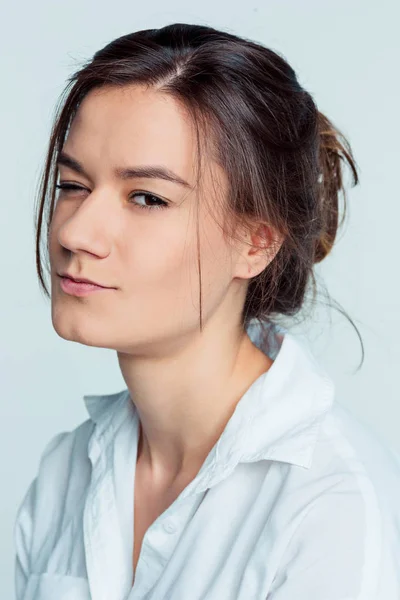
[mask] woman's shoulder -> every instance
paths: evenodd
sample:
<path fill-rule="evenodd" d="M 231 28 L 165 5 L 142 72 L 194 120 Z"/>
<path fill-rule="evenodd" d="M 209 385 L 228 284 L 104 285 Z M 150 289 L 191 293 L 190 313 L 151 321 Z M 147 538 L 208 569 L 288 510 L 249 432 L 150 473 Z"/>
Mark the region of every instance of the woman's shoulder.
<path fill-rule="evenodd" d="M 364 509 L 366 518 L 376 513 L 382 520 L 388 520 L 400 527 L 400 455 L 376 430 L 350 408 L 336 400 L 322 422 L 314 451 L 312 464 L 309 473 L 304 475 L 308 481 L 324 485 L 343 494 L 351 492 L 357 496 Z M 400 537 L 396 543 L 400 544 Z"/>
<path fill-rule="evenodd" d="M 124 413 L 118 409 L 118 401 L 122 405 L 127 397 L 127 390 L 109 394 L 84 395 L 84 402 L 90 417 L 71 430 L 58 432 L 49 439 L 44 447 L 39 460 L 38 477 L 43 476 L 46 481 L 54 481 L 52 474 L 58 479 L 66 479 L 82 470 L 86 471 L 91 468 L 90 454 L 91 448 L 91 437 L 96 427 L 98 437 L 108 428 L 111 436 L 116 422 L 124 417 Z"/>
<path fill-rule="evenodd" d="M 291 469 L 288 485 L 291 499 L 290 506 L 295 527 L 285 548 L 271 593 L 276 592 L 279 597 L 291 598 L 298 594 L 310 597 L 322 597 L 329 593 L 329 597 L 364 598 L 398 598 L 400 582 L 398 575 L 400 556 L 400 457 L 376 432 L 350 410 L 336 402 L 321 424 L 312 462 L 309 469 Z M 311 570 L 316 575 L 310 579 Z"/>
<path fill-rule="evenodd" d="M 58 432 L 46 442 L 40 455 L 36 472 L 18 508 L 16 518 L 16 528 L 19 522 L 24 522 L 28 519 L 32 521 L 40 516 L 39 512 L 44 510 L 47 514 L 54 509 L 56 504 L 65 501 L 69 487 L 74 487 L 77 493 L 88 481 L 90 476 L 91 467 L 88 455 L 88 445 L 94 426 L 92 419 L 87 419 L 71 430 Z M 47 502 L 41 502 L 44 497 Z M 80 486 L 75 485 L 80 481 Z"/>
<path fill-rule="evenodd" d="M 363 477 L 369 479 L 377 494 L 387 492 L 387 486 L 391 487 L 392 493 L 400 495 L 400 454 L 379 434 L 378 430 L 369 424 L 352 410 L 344 405 L 336 401 L 322 423 L 315 460 L 322 459 L 336 465 L 342 473 L 347 472 L 358 478 Z"/>
<path fill-rule="evenodd" d="M 64 528 L 74 528 L 74 519 L 79 518 L 80 510 L 83 506 L 87 489 L 90 482 L 91 466 L 88 454 L 88 445 L 94 426 L 92 419 L 87 419 L 70 431 L 61 431 L 54 435 L 46 442 L 39 458 L 37 470 L 17 508 L 13 531 L 16 551 L 15 568 L 15 580 L 17 589 L 22 590 L 30 572 L 35 569 L 42 569 L 48 557 L 45 550 L 55 546 Z"/>
<path fill-rule="evenodd" d="M 52 511 L 62 504 L 63 510 L 68 509 L 68 502 L 74 509 L 77 500 L 82 497 L 89 483 L 92 469 L 92 445 L 95 441 L 96 435 L 100 436 L 107 430 L 111 437 L 116 427 L 115 423 L 124 418 L 124 412 L 119 410 L 117 404 L 123 405 L 127 397 L 127 389 L 117 393 L 100 395 L 84 395 L 85 404 L 89 414 L 89 418 L 80 423 L 72 430 L 57 432 L 45 444 L 39 458 L 37 471 L 26 492 L 17 512 L 17 522 L 29 508 L 31 518 L 39 517 L 39 510 Z"/>
<path fill-rule="evenodd" d="M 39 471 L 50 466 L 56 461 L 68 460 L 71 455 L 78 456 L 87 456 L 87 446 L 94 427 L 94 422 L 90 419 L 86 419 L 71 430 L 64 430 L 53 435 L 45 444 L 39 460 Z"/>

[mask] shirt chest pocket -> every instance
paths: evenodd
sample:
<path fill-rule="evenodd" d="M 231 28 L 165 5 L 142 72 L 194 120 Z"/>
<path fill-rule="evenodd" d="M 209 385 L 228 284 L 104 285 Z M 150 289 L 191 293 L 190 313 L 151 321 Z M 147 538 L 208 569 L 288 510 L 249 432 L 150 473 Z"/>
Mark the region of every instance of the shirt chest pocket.
<path fill-rule="evenodd" d="M 90 590 L 88 582 L 85 578 L 67 575 L 43 573 L 41 574 L 35 574 L 31 573 L 28 579 L 23 600 L 91 600 Z"/>

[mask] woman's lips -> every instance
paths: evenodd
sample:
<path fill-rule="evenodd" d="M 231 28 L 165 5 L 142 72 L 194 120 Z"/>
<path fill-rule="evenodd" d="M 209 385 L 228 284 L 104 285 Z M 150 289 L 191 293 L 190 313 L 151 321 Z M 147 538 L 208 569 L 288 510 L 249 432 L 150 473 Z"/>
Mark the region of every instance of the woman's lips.
<path fill-rule="evenodd" d="M 66 277 L 60 277 L 60 283 L 61 289 L 66 293 L 71 295 L 80 296 L 85 296 L 94 292 L 109 290 L 114 288 L 108 288 L 93 284 L 78 282 Z"/>

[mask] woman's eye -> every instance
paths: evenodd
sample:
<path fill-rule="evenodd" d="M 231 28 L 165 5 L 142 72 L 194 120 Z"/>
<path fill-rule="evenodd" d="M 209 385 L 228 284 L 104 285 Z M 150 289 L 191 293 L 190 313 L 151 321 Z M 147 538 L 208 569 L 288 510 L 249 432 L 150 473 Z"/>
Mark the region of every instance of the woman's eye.
<path fill-rule="evenodd" d="M 62 191 L 68 192 L 69 191 L 77 191 L 81 190 L 85 191 L 85 188 L 82 187 L 75 184 L 63 183 L 59 183 L 61 184 L 56 184 L 56 188 Z"/>
<path fill-rule="evenodd" d="M 60 189 L 60 195 L 66 195 L 64 196 L 71 195 L 76 195 L 79 193 L 88 191 L 85 188 L 76 184 L 68 183 L 60 183 L 55 186 L 59 191 Z"/>
<path fill-rule="evenodd" d="M 168 206 L 168 203 L 162 200 L 156 196 L 147 192 L 138 191 L 132 194 L 131 198 L 143 198 L 145 203 L 130 202 L 141 208 L 150 210 L 165 208 Z M 86 191 L 86 189 L 76 184 L 68 183 L 61 183 L 56 185 L 56 188 L 60 190 L 65 193 L 72 192 L 82 191 Z M 149 202 L 152 204 L 149 205 L 145 202 Z"/>
<path fill-rule="evenodd" d="M 147 198 L 148 199 L 152 202 L 157 202 L 158 204 L 154 205 L 154 204 L 149 206 L 145 204 L 141 204 L 133 203 L 135 204 L 140 208 L 148 209 L 152 210 L 153 209 L 160 209 L 168 207 L 168 203 L 153 195 L 147 192 L 134 192 L 136 193 L 132 194 L 131 198 L 141 197 L 145 199 Z"/>

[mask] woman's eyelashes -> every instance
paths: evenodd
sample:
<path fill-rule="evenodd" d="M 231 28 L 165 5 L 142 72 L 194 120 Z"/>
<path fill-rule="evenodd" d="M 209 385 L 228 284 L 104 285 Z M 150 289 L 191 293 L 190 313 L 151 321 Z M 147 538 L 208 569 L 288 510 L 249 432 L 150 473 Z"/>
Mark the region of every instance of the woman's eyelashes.
<path fill-rule="evenodd" d="M 131 203 L 140 208 L 150 210 L 156 209 L 160 209 L 168 207 L 168 203 L 154 195 L 148 192 L 142 191 L 136 191 L 129 197 L 132 198 L 140 197 L 150 199 L 151 202 L 155 202 L 159 204 L 150 205 L 131 202 Z M 88 191 L 84 187 L 71 183 L 60 183 L 56 184 L 56 188 L 60 190 L 61 193 L 67 194 L 71 192 L 84 191 Z"/>

